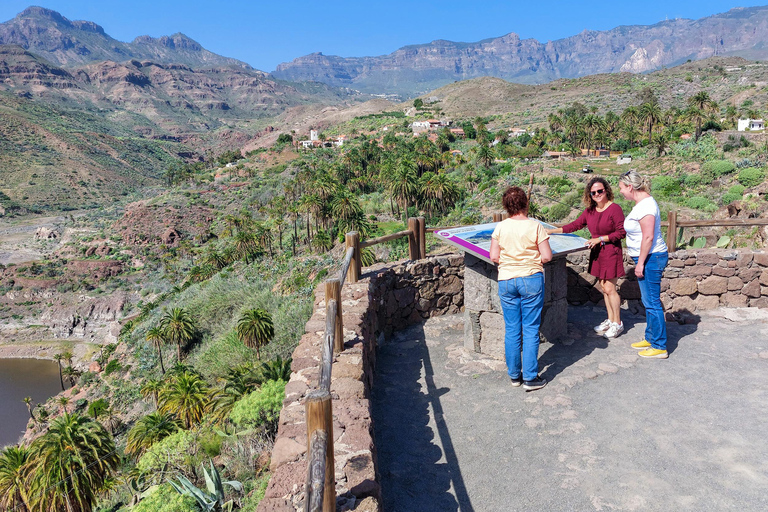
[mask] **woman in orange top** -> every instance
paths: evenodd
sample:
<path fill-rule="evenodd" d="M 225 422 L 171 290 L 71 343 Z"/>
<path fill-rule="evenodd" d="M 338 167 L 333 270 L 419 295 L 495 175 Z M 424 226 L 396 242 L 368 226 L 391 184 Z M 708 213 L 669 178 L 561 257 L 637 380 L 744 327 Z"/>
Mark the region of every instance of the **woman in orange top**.
<path fill-rule="evenodd" d="M 538 375 L 539 330 L 544 299 L 544 282 L 543 265 L 552 259 L 552 252 L 549 243 L 549 237 L 541 223 L 527 217 L 528 199 L 524 191 L 518 187 L 511 187 L 503 194 L 503 204 L 510 217 L 499 223 L 492 235 L 490 254 L 491 260 L 498 265 L 498 286 L 505 324 L 505 354 L 508 371 L 513 386 L 523 386 L 528 392 L 546 386 L 546 380 Z"/>

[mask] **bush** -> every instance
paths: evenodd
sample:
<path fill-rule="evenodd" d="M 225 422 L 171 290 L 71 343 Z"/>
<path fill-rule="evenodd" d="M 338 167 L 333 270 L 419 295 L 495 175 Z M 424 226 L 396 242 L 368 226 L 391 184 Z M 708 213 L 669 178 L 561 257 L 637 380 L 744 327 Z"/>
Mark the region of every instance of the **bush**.
<path fill-rule="evenodd" d="M 120 365 L 119 361 L 112 359 L 106 366 L 104 372 L 105 375 L 110 375 L 111 373 L 118 372 L 123 369 L 121 365 Z"/>
<path fill-rule="evenodd" d="M 702 183 L 702 176 L 699 174 L 688 174 L 683 179 L 683 185 L 688 189 L 694 188 L 698 186 Z"/>
<path fill-rule="evenodd" d="M 746 168 L 739 172 L 737 180 L 741 184 L 746 187 L 753 187 L 758 185 L 763 182 L 765 178 L 765 174 L 762 169 L 754 168 Z"/>
<path fill-rule="evenodd" d="M 729 174 L 735 171 L 736 169 L 735 165 L 731 162 L 726 160 L 713 160 L 703 164 L 701 168 L 702 180 L 705 184 L 710 184 L 713 180 L 725 175 Z"/>
<path fill-rule="evenodd" d="M 686 205 L 690 208 L 704 211 L 709 212 L 715 211 L 717 207 L 712 201 L 707 198 L 699 196 L 695 196 L 690 198 L 686 201 Z"/>
<path fill-rule="evenodd" d="M 150 447 L 139 460 L 136 466 L 138 470 L 147 474 L 159 476 L 161 482 L 164 468 L 171 468 L 172 471 L 180 467 L 190 467 L 194 465 L 194 461 L 191 458 L 196 446 L 193 432 L 181 430 L 157 442 Z"/>
<path fill-rule="evenodd" d="M 556 222 L 561 220 L 567 216 L 570 212 L 570 208 L 567 204 L 558 203 L 549 208 L 547 215 L 547 220 L 552 222 Z"/>
<path fill-rule="evenodd" d="M 680 183 L 678 179 L 670 176 L 659 176 L 652 179 L 651 187 L 654 192 L 662 196 L 672 196 L 679 195 L 681 191 Z"/>
<path fill-rule="evenodd" d="M 284 397 L 285 386 L 285 382 L 281 380 L 275 381 L 268 381 L 263 384 L 261 388 L 251 393 L 236 403 L 230 414 L 230 418 L 234 424 L 243 427 L 249 427 L 258 426 L 267 422 L 272 422 L 276 421 L 279 415 Z"/>
<path fill-rule="evenodd" d="M 729 192 L 728 192 L 721 197 L 721 201 L 723 205 L 728 205 L 734 202 L 742 199 L 742 195 L 740 194 L 736 194 Z"/>
<path fill-rule="evenodd" d="M 631 147 L 629 140 L 619 139 L 612 143 L 610 147 L 611 151 L 617 151 L 624 152 L 628 151 Z"/>
<path fill-rule="evenodd" d="M 731 194 L 736 194 L 740 196 L 742 196 L 746 188 L 746 187 L 740 184 L 736 184 L 729 188 L 728 193 Z"/>
<path fill-rule="evenodd" d="M 175 491 L 169 484 L 163 484 L 147 491 L 149 493 L 136 506 L 131 509 L 132 512 L 187 512 L 198 509 L 196 501 L 190 496 L 184 496 Z"/>

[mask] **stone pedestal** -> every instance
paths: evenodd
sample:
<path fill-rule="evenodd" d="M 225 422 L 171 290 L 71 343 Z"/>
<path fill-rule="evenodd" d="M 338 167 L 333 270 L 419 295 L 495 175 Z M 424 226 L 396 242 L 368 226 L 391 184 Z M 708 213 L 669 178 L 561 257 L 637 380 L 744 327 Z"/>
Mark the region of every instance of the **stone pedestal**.
<path fill-rule="evenodd" d="M 497 271 L 496 266 L 465 252 L 464 298 L 465 312 L 465 329 L 464 342 L 467 349 L 490 355 L 495 358 L 504 359 L 504 321 L 498 292 Z M 545 281 L 544 302 L 540 332 L 542 342 L 554 342 L 567 335 L 567 280 L 566 257 L 556 257 L 544 266 Z"/>

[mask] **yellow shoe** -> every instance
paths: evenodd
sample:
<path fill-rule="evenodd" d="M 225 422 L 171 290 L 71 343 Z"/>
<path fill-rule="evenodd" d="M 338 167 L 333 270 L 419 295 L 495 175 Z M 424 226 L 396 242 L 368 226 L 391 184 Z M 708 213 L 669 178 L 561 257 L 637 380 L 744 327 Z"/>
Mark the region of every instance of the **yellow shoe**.
<path fill-rule="evenodd" d="M 631 347 L 637 349 L 651 348 L 651 344 L 648 341 L 644 340 L 642 340 L 642 341 L 631 344 Z"/>
<path fill-rule="evenodd" d="M 662 350 L 654 348 L 648 348 L 643 350 L 638 353 L 639 356 L 647 358 L 657 358 L 664 359 L 668 358 L 668 353 L 666 350 Z"/>

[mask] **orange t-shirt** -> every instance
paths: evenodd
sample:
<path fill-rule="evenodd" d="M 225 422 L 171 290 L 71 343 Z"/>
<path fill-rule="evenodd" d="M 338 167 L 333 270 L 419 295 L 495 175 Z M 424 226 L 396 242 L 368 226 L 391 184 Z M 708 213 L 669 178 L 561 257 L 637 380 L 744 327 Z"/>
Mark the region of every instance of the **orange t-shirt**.
<path fill-rule="evenodd" d="M 532 219 L 506 219 L 497 225 L 492 235 L 492 239 L 497 240 L 500 247 L 500 255 L 498 267 L 498 280 L 506 280 L 519 277 L 523 277 L 544 271 L 538 246 L 542 242 L 550 238 L 541 223 Z"/>

